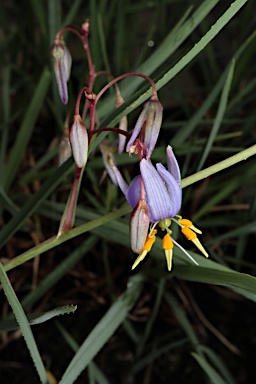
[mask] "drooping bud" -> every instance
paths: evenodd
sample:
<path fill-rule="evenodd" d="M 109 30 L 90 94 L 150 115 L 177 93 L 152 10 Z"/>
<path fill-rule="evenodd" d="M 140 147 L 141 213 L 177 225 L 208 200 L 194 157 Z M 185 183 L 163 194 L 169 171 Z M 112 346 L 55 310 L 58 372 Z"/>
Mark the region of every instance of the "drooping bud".
<path fill-rule="evenodd" d="M 86 165 L 87 160 L 88 156 L 88 136 L 87 131 L 84 125 L 80 115 L 75 115 L 73 121 L 72 125 L 70 129 L 70 136 L 69 136 L 72 149 L 73 156 L 77 167 L 82 168 Z"/>
<path fill-rule="evenodd" d="M 55 42 L 51 49 L 51 53 L 54 61 L 54 70 L 57 83 L 60 97 L 63 103 L 67 104 L 68 100 L 68 96 L 67 83 L 69 79 L 71 70 L 72 60 L 71 55 L 68 49 L 65 45 L 64 40 L 56 37 Z"/>
<path fill-rule="evenodd" d="M 158 101 L 154 100 L 150 100 L 145 103 L 142 111 L 138 119 L 134 129 L 131 137 L 127 144 L 126 151 L 131 154 L 135 152 L 134 146 L 136 146 L 135 140 L 138 138 L 143 142 L 146 148 L 146 158 L 149 159 L 156 144 L 158 137 L 162 121 L 162 113 L 163 109 L 162 104 Z"/>
<path fill-rule="evenodd" d="M 150 222 L 148 209 L 146 201 L 144 199 L 140 199 L 138 203 L 134 209 L 131 216 L 130 227 L 131 249 L 132 247 L 133 252 L 137 253 L 138 254 L 142 251 L 147 238 L 148 230 Z"/>

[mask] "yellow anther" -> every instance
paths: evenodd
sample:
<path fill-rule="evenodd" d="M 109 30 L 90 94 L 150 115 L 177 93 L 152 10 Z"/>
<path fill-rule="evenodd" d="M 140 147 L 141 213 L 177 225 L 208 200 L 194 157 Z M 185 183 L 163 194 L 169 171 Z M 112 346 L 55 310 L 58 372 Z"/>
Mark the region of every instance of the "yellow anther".
<path fill-rule="evenodd" d="M 183 227 L 187 227 L 194 231 L 195 232 L 199 234 L 202 234 L 202 232 L 197 228 L 193 225 L 192 221 L 188 220 L 189 219 L 184 219 L 180 218 L 178 221 L 181 226 Z"/>
<path fill-rule="evenodd" d="M 182 218 L 177 221 L 183 226 L 185 227 L 189 227 L 193 224 L 192 223 L 191 221 L 187 219 L 182 219 Z"/>
<path fill-rule="evenodd" d="M 143 251 L 145 251 L 149 252 L 151 249 L 153 245 L 156 240 L 156 236 L 152 234 L 153 235 L 149 235 L 147 238 L 143 248 Z"/>
<path fill-rule="evenodd" d="M 181 229 L 182 233 L 185 235 L 188 240 L 194 241 L 197 237 L 196 233 L 193 232 L 190 228 L 186 227 L 185 227 Z"/>
<path fill-rule="evenodd" d="M 164 250 L 170 250 L 172 249 L 174 245 L 172 240 L 169 234 L 166 234 L 162 240 L 162 246 Z"/>

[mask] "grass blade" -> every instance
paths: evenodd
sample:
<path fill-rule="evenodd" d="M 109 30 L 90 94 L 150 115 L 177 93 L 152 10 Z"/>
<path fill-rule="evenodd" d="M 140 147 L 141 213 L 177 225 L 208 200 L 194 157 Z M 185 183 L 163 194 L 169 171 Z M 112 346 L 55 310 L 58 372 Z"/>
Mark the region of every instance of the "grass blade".
<path fill-rule="evenodd" d="M 41 383 L 46 384 L 48 383 L 47 375 L 40 355 L 28 321 L 23 309 L 11 285 L 7 275 L 4 270 L 2 264 L 0 264 L 0 279 L 4 291 L 9 303 L 12 308 L 14 314 L 19 325 L 26 343 L 29 350 L 37 371 L 40 378 Z"/>
<path fill-rule="evenodd" d="M 59 384 L 73 384 L 77 378 L 88 365 L 110 337 L 123 322 L 128 312 L 134 305 L 140 292 L 143 277 L 136 275 L 128 281 L 128 288 L 115 302 L 104 316 L 97 324 L 90 334 L 85 340 L 67 368 Z"/>
<path fill-rule="evenodd" d="M 31 99 L 31 103 L 28 108 L 11 151 L 9 161 L 6 167 L 4 175 L 3 186 L 7 192 L 12 183 L 16 176 L 17 171 L 20 165 L 20 161 L 29 140 L 31 136 L 33 128 L 39 113 L 42 107 L 42 104 L 45 98 L 50 82 L 50 78 L 51 78 L 49 70 L 45 69 L 42 74 L 34 94 Z"/>

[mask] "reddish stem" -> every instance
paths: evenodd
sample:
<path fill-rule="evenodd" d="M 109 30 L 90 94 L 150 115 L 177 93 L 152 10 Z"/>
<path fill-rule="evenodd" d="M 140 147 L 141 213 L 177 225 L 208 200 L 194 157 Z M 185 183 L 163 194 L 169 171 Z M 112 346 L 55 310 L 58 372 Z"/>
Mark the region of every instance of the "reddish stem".
<path fill-rule="evenodd" d="M 152 93 L 151 100 L 159 101 L 158 100 L 156 86 L 153 80 L 149 77 L 141 73 L 137 72 L 130 72 L 132 73 L 128 73 L 118 76 L 120 77 L 117 77 L 111 81 L 104 87 L 101 90 L 97 95 L 96 98 L 95 103 L 97 103 L 99 99 L 106 90 L 111 86 L 117 82 L 128 77 L 134 76 L 138 76 L 143 78 L 147 80 L 150 84 L 152 88 Z"/>
<path fill-rule="evenodd" d="M 67 212 L 67 215 L 66 215 L 64 227 L 63 226 L 64 231 L 71 229 L 73 222 L 72 224 L 73 218 L 73 213 L 75 210 L 77 198 L 77 192 L 79 185 L 80 178 L 81 174 L 82 168 L 78 168 L 77 165 L 75 169 L 75 174 L 73 183 L 72 188 L 71 195 Z"/>

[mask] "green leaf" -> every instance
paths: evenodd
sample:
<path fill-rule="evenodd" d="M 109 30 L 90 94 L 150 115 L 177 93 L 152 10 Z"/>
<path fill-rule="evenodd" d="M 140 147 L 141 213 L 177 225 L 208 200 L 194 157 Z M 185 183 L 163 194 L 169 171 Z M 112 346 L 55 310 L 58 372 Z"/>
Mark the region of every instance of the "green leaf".
<path fill-rule="evenodd" d="M 43 72 L 33 95 L 31 98 L 31 103 L 29 105 L 22 123 L 17 135 L 15 142 L 11 150 L 9 161 L 6 167 L 4 176 L 3 185 L 7 192 L 9 188 L 16 176 L 17 171 L 20 165 L 20 162 L 28 142 L 31 136 L 35 123 L 37 119 L 49 87 L 51 76 L 49 71 L 46 67 Z"/>
<path fill-rule="evenodd" d="M 83 343 L 73 358 L 66 370 L 59 384 L 73 384 L 77 378 L 88 365 L 103 346 L 116 330 L 123 322 L 128 312 L 134 305 L 140 293 L 143 280 L 142 277 L 137 275 L 130 278 L 127 289 L 115 302 L 108 311 L 98 323 Z"/>
<path fill-rule="evenodd" d="M 38 314 L 28 314 L 27 317 L 28 321 L 30 325 L 34 325 L 43 323 L 57 316 L 67 314 L 74 313 L 78 306 L 74 305 L 65 305 L 67 306 L 58 307 L 44 313 Z M 16 321 L 11 319 L 5 319 L 0 321 L 0 332 L 2 332 L 14 330 L 19 328 Z"/>
<path fill-rule="evenodd" d="M 204 357 L 200 356 L 196 353 L 192 353 L 191 355 L 192 355 L 204 371 L 213 384 L 228 384 L 223 379 L 211 365 L 206 361 Z"/>
<path fill-rule="evenodd" d="M 41 383 L 46 384 L 48 383 L 46 372 L 40 355 L 34 338 L 27 318 L 21 305 L 11 285 L 7 275 L 4 270 L 2 264 L 0 264 L 0 279 L 4 291 L 9 303 L 12 308 L 14 314 L 21 330 L 26 343 L 29 350 L 37 371 L 40 378 Z"/>

